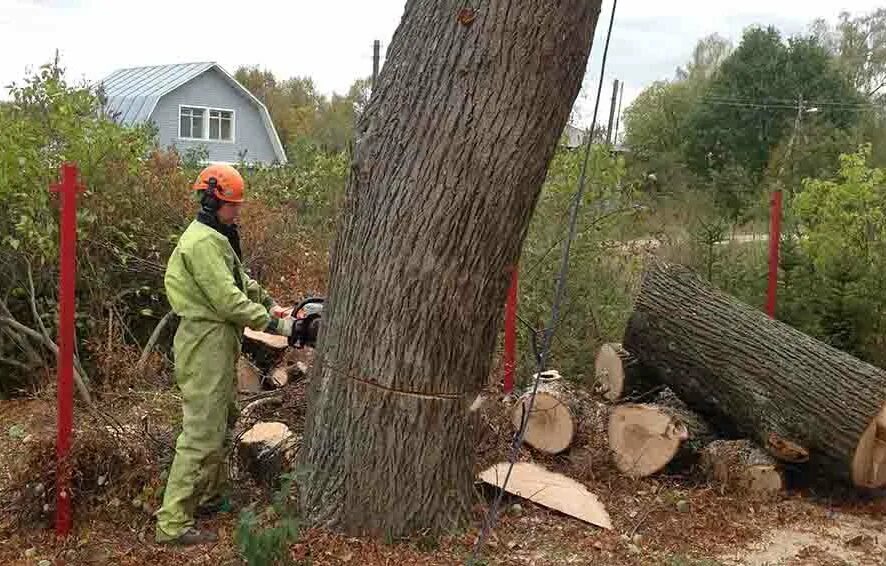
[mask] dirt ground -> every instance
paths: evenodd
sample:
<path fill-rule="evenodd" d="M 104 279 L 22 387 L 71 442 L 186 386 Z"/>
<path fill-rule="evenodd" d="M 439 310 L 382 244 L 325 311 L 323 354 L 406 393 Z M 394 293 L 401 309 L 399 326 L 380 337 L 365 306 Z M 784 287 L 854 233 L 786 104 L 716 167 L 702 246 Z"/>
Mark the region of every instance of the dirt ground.
<path fill-rule="evenodd" d="M 886 564 L 885 499 L 804 487 L 792 489 L 776 501 L 753 501 L 719 492 L 718 488 L 689 477 L 664 475 L 638 481 L 622 477 L 611 464 L 600 428 L 606 409 L 587 400 L 592 422 L 580 428 L 574 447 L 561 456 L 541 458 L 524 448 L 519 459 L 534 461 L 584 483 L 606 505 L 615 528 L 608 532 L 518 498 L 506 497 L 501 519 L 483 552 L 480 564 L 521 565 L 565 564 L 702 566 L 725 565 L 850 565 Z M 234 543 L 236 513 L 225 513 L 200 524 L 221 532 L 219 544 L 196 549 L 173 549 L 153 544 L 153 518 L 174 441 L 179 402 L 172 389 L 107 393 L 101 396 L 102 411 L 113 416 L 113 426 L 78 410 L 75 468 L 75 528 L 68 540 L 56 542 L 51 530 L 52 472 L 55 414 L 53 391 L 45 391 L 35 398 L 0 402 L 0 564 L 116 564 L 243 564 Z M 334 565 L 434 565 L 465 564 L 494 491 L 479 483 L 473 526 L 463 533 L 439 538 L 421 537 L 400 541 L 382 541 L 348 537 L 321 530 L 304 530 L 289 551 L 295 564 Z M 494 397 L 481 412 L 477 470 L 502 459 L 507 450 L 509 429 L 506 405 Z M 284 422 L 297 431 L 303 425 L 305 382 L 287 385 L 278 402 L 259 417 Z M 255 503 L 260 510 L 269 503 L 271 491 L 242 474 L 235 482 L 234 503 L 238 509 Z"/>

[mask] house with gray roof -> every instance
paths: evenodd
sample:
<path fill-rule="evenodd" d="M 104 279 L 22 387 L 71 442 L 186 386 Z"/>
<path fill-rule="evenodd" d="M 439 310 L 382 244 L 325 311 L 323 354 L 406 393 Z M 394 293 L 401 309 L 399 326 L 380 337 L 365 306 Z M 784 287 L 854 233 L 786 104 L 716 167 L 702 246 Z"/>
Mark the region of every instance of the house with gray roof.
<path fill-rule="evenodd" d="M 286 163 L 286 155 L 266 107 L 232 76 L 216 63 L 206 62 L 129 68 L 117 70 L 101 81 L 101 87 L 106 98 L 106 110 L 113 119 L 124 124 L 139 124 L 152 121 L 158 130 L 158 143 L 163 147 L 173 146 L 181 152 L 202 147 L 208 151 L 208 162 L 236 163 L 241 161 L 258 164 Z"/>

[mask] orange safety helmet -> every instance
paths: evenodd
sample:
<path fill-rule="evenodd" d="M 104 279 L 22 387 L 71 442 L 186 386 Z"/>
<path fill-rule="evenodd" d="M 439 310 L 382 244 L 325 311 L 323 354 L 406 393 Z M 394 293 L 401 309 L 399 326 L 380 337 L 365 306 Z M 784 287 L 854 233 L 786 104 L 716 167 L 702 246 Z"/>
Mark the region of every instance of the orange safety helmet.
<path fill-rule="evenodd" d="M 232 166 L 225 164 L 214 164 L 208 166 L 202 170 L 193 186 L 194 190 L 208 190 L 215 184 L 215 197 L 222 201 L 234 203 L 240 203 L 244 201 L 244 180 L 238 171 Z"/>

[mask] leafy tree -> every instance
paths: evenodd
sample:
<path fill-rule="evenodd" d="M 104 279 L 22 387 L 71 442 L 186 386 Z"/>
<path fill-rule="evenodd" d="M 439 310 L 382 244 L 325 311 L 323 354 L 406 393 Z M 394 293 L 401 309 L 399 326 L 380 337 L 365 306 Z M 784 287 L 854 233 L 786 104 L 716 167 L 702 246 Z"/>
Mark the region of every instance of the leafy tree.
<path fill-rule="evenodd" d="M 882 363 L 880 336 L 886 322 L 886 285 L 882 277 L 886 262 L 886 170 L 870 167 L 867 162 L 871 151 L 870 145 L 864 145 L 856 153 L 840 155 L 840 170 L 835 180 L 809 179 L 804 182 L 804 190 L 794 198 L 792 210 L 799 244 L 788 250 L 787 281 L 792 283 L 788 288 L 788 315 L 795 315 L 800 311 L 810 311 L 814 315 L 804 314 L 798 322 L 806 325 L 805 330 L 818 336 L 835 346 L 870 360 Z"/>
<path fill-rule="evenodd" d="M 839 101 L 845 104 L 856 104 L 860 98 L 847 79 L 838 71 L 826 49 L 813 36 L 792 38 L 785 43 L 777 29 L 748 28 L 739 46 L 722 64 L 690 117 L 687 144 L 687 161 L 696 172 L 703 174 L 729 166 L 740 166 L 756 181 L 761 180 L 774 148 L 790 135 L 801 97 L 813 104 L 817 101 Z M 820 107 L 819 118 L 836 128 L 847 129 L 855 123 L 856 113 L 845 106 L 828 105 Z"/>

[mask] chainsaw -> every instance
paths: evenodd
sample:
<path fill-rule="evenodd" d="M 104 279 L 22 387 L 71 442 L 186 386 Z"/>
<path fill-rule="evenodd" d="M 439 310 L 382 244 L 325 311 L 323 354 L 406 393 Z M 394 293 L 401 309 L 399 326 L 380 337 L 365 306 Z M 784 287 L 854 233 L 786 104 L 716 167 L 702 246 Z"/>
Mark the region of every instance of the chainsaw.
<path fill-rule="evenodd" d="M 306 346 L 315 347 L 319 330 L 325 299 L 321 297 L 308 297 L 302 301 L 292 309 L 291 314 L 293 318 L 293 330 L 289 340 L 289 346 L 300 349 Z"/>

